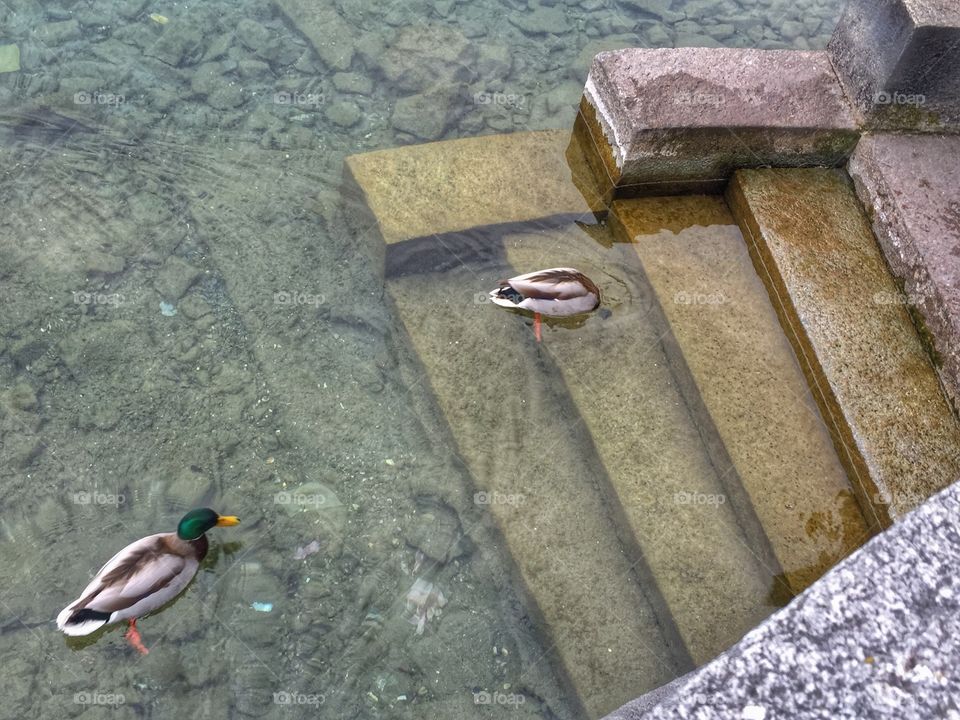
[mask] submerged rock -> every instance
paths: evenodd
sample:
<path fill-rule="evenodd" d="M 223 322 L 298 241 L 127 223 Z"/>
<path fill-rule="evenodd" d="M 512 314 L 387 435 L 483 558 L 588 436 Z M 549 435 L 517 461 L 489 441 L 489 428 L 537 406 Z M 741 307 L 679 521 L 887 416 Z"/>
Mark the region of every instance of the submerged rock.
<path fill-rule="evenodd" d="M 75 19 L 61 21 L 42 24 L 34 31 L 37 38 L 46 45 L 53 45 L 61 43 L 67 40 L 79 37 L 81 35 L 79 22 Z"/>
<path fill-rule="evenodd" d="M 418 26 L 401 29 L 390 47 L 384 52 L 380 61 L 381 70 L 390 82 L 402 91 L 422 91 L 434 87 L 446 87 L 456 82 L 459 77 L 468 75 L 475 51 L 465 36 L 458 30 L 446 26 L 432 25 Z"/>
<path fill-rule="evenodd" d="M 442 137 L 448 125 L 448 118 L 453 102 L 452 93 L 439 91 L 408 96 L 397 100 L 391 119 L 393 127 L 397 130 L 408 133 L 418 138 L 429 141 L 438 139 Z"/>
<path fill-rule="evenodd" d="M 119 273 L 124 269 L 125 263 L 123 257 L 98 251 L 90 251 L 85 256 L 84 269 L 89 274 L 107 275 L 107 276 Z"/>
<path fill-rule="evenodd" d="M 333 80 L 334 87 L 341 92 L 365 95 L 371 95 L 373 88 L 373 81 L 368 77 L 360 73 L 348 73 L 342 72 L 334 75 Z"/>
<path fill-rule="evenodd" d="M 203 36 L 200 28 L 188 22 L 180 20 L 172 21 L 168 25 L 157 26 L 163 28 L 160 39 L 145 46 L 144 53 L 174 67 L 185 65 L 191 65 L 201 57 L 203 49 Z"/>
<path fill-rule="evenodd" d="M 514 13 L 509 16 L 509 21 L 526 34 L 563 34 L 569 31 L 569 23 L 563 10 L 558 7 L 541 7 L 531 12 Z"/>
<path fill-rule="evenodd" d="M 476 65 L 476 73 L 481 79 L 490 78 L 503 78 L 509 75 L 512 65 L 512 56 L 509 48 L 504 45 L 483 43 L 480 47 Z"/>
<path fill-rule="evenodd" d="M 165 299 L 175 301 L 180 299 L 187 291 L 202 275 L 202 271 L 181 258 L 177 256 L 171 256 L 166 261 L 154 281 L 155 288 Z"/>
<path fill-rule="evenodd" d="M 9 391 L 8 396 L 10 405 L 19 410 L 28 411 L 36 410 L 38 403 L 36 395 L 31 385 L 25 382 L 19 382 Z"/>
<path fill-rule="evenodd" d="M 346 23 L 334 7 L 319 6 L 314 0 L 275 0 L 275 3 L 297 29 L 306 37 L 317 54 L 326 65 L 337 70 L 346 70 L 350 68 L 355 51 L 355 38 L 357 34 L 355 28 Z"/>
<path fill-rule="evenodd" d="M 415 516 L 404 536 L 408 545 L 420 551 L 428 558 L 436 562 L 445 563 L 464 554 L 462 527 L 455 512 L 446 506 L 431 507 Z"/>
<path fill-rule="evenodd" d="M 272 40 L 272 33 L 267 27 L 255 21 L 248 18 L 243 18 L 237 25 L 236 34 L 240 41 L 248 48 L 256 52 L 265 47 Z"/>
<path fill-rule="evenodd" d="M 362 115 L 360 109 L 355 103 L 348 101 L 340 101 L 330 104 L 325 110 L 325 115 L 328 120 L 335 125 L 344 128 L 348 128 L 358 123 Z"/>

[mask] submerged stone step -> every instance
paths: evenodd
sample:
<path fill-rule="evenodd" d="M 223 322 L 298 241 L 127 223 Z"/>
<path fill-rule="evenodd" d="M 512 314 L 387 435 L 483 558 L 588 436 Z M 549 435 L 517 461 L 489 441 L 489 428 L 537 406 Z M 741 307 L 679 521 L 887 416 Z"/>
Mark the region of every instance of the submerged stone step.
<path fill-rule="evenodd" d="M 452 140 L 365 153 L 346 158 L 347 185 L 354 187 L 358 212 L 369 212 L 368 220 L 387 244 L 494 224 L 520 222 L 559 215 L 588 215 L 591 207 L 572 180 L 566 153 L 570 138 L 570 131 L 535 131 Z M 585 166 L 576 172 L 587 173 Z"/>
<path fill-rule="evenodd" d="M 960 475 L 960 430 L 938 383 L 937 378 L 846 174 L 839 170 L 818 169 L 738 170 L 728 192 L 728 199 L 750 247 L 751 254 L 799 360 L 863 507 L 873 504 L 882 521 L 895 520 Z"/>
<path fill-rule="evenodd" d="M 638 258 L 629 245 L 608 243 L 606 248 L 575 227 L 566 230 L 508 235 L 503 239 L 507 257 L 515 272 L 525 272 L 545 264 L 576 267 L 598 282 L 604 297 L 604 314 L 593 314 L 580 324 L 545 322 L 543 346 L 537 349 L 529 334 L 515 350 L 533 359 L 538 351 L 553 359 L 604 469 L 602 486 L 616 499 L 617 517 L 627 543 L 643 560 L 686 649 L 696 664 L 708 661 L 735 642 L 775 609 L 772 597 L 789 596 L 778 586 L 776 562 L 768 559 L 769 550 L 742 529 L 718 468 L 712 463 L 664 349 L 659 323 L 651 322 L 651 296 L 642 279 Z M 683 226 L 688 221 L 678 214 L 664 218 L 664 224 Z M 506 315 L 513 324 L 520 319 Z"/>
<path fill-rule="evenodd" d="M 870 532 L 790 346 L 785 338 L 763 284 L 752 265 L 745 242 L 721 197 L 618 199 L 611 208 L 612 222 L 620 238 L 632 242 L 670 330 L 664 335 L 671 363 L 686 368 L 693 382 L 686 395 L 687 404 L 696 409 L 700 426 L 706 428 L 705 441 L 732 497 L 744 495 L 749 508 L 742 512 L 741 523 L 749 527 L 755 515 L 793 594 L 801 592 L 830 567 L 866 540 Z M 690 218 L 692 226 L 681 230 L 664 229 L 663 215 Z"/>
<path fill-rule="evenodd" d="M 527 326 L 510 314 L 479 300 L 509 268 L 494 262 L 480 272 L 463 266 L 443 273 L 411 274 L 387 279 L 387 288 L 424 371 L 423 386 L 430 389 L 450 430 L 458 452 L 478 484 L 477 502 L 486 506 L 498 526 L 531 599 L 531 610 L 545 626 L 561 668 L 589 717 L 599 717 L 640 692 L 658 686 L 692 665 L 671 642 L 670 619 L 660 616 L 648 596 L 652 589 L 638 581 L 644 570 L 624 552 L 611 520 L 612 510 L 595 487 L 602 472 L 590 450 L 590 442 L 575 411 L 565 402 L 563 385 L 538 358 Z"/>

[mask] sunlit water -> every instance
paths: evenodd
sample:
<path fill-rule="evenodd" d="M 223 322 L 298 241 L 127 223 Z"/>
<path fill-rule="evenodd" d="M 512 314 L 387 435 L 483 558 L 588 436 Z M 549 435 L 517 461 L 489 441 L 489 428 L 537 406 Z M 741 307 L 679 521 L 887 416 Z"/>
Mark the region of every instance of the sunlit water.
<path fill-rule="evenodd" d="M 427 140 L 570 125 L 590 56 L 606 47 L 710 43 L 766 47 L 822 47 L 837 15 L 836 2 L 739 7 L 732 3 L 613 3 L 542 6 L 439 2 L 331 5 L 353 32 L 350 67 L 332 68 L 271 4 L 13 3 L 0 8 L 0 44 L 18 44 L 22 70 L 0 73 L 0 434 L 3 493 L 0 525 L 0 650 L 6 683 L 0 717 L 298 717 L 480 717 L 496 703 L 520 717 L 580 717 L 584 711 L 565 665 L 575 648 L 628 626 L 654 644 L 636 676 L 611 678 L 610 703 L 643 692 L 692 666 L 664 619 L 650 574 L 613 529 L 618 513 L 602 467 L 629 427 L 603 427 L 604 416 L 590 400 L 615 394 L 603 380 L 621 356 L 601 352 L 635 326 L 650 365 L 667 361 L 641 320 L 650 310 L 649 293 L 635 281 L 636 256 L 589 240 L 575 225 L 558 231 L 579 238 L 559 263 L 554 228 L 523 227 L 496 252 L 466 258 L 441 272 L 395 273 L 384 285 L 345 216 L 355 209 L 340 202 L 341 163 L 348 154 Z M 67 641 L 50 622 L 118 548 L 146 534 L 172 529 L 185 510 L 202 504 L 242 517 L 241 527 L 211 530 L 212 550 L 195 582 L 175 604 L 139 624 L 150 655 L 135 656 L 116 627 L 79 641 Z M 514 265 L 568 263 L 593 269 L 603 281 L 609 313 L 545 327 L 544 349 L 535 347 L 524 319 L 475 300 Z M 518 541 L 538 539 L 537 524 L 563 522 L 573 502 L 583 508 L 562 555 L 518 556 Z M 572 599 L 607 616 L 568 617 L 563 628 L 546 624 Z M 607 558 L 620 586 L 590 584 L 595 557 Z M 440 380 L 456 375 L 464 385 L 458 407 Z M 760 601 L 736 622 L 756 622 L 774 606 Z M 446 370 L 427 340 L 451 344 Z M 733 623 L 711 642 L 732 642 L 744 628 Z M 774 581 L 761 564 L 750 582 L 767 589 Z M 695 432 L 670 443 L 699 452 Z M 646 441 L 642 463 L 657 463 L 656 443 Z M 477 492 L 500 491 L 501 506 Z"/>

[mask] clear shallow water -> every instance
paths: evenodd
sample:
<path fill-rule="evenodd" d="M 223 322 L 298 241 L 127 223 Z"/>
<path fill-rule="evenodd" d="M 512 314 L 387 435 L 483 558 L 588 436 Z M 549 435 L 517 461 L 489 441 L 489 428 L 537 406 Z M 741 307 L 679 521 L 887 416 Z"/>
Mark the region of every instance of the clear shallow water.
<path fill-rule="evenodd" d="M 476 698 L 492 697 L 522 717 L 576 717 L 580 713 L 550 638 L 533 610 L 490 508 L 477 505 L 465 458 L 431 400 L 404 326 L 338 206 L 342 159 L 350 153 L 431 139 L 570 125 L 589 57 L 602 47 L 683 43 L 698 28 L 726 45 L 820 47 L 839 12 L 833 3 L 794 6 L 674 3 L 667 23 L 635 4 L 583 3 L 532 14 L 524 6 L 424 3 L 373 9 L 349 2 L 335 7 L 354 31 L 352 64 L 339 75 L 271 5 L 205 3 L 153 7 L 135 3 L 11 4 L 0 10 L 0 44 L 18 43 L 23 71 L 0 74 L 0 207 L 0 361 L 3 509 L 0 519 L 0 649 L 8 681 L 0 716 L 213 717 L 468 717 L 489 712 Z M 203 503 L 243 517 L 242 527 L 211 532 L 215 548 L 191 589 L 172 607 L 140 625 L 151 655 L 135 658 L 114 628 L 90 642 L 68 642 L 48 623 L 111 554 L 134 538 L 173 527 L 184 510 Z M 560 370 L 534 366 L 525 377 L 511 376 L 511 424 Z M 512 433 L 483 434 L 478 443 L 522 463 L 530 447 Z M 685 667 L 668 653 L 635 685 L 638 694 Z M 417 599 L 438 602 L 427 581 L 447 602 L 417 635 Z M 496 268 L 463 269 L 457 282 L 486 291 Z M 503 378 L 477 360 L 475 381 L 501 398 Z M 524 332 L 510 315 L 488 316 L 491 334 Z M 70 134 L 41 105 L 87 124 Z M 590 639 L 592 618 L 575 618 L 571 626 Z M 585 457 L 582 433 L 570 445 L 571 458 Z M 434 302 L 437 286 L 425 279 L 421 294 Z M 580 592 L 605 598 L 606 589 L 586 586 Z M 152 11 L 169 18 L 164 26 L 146 17 Z M 442 44 L 423 25 L 442 27 Z"/>

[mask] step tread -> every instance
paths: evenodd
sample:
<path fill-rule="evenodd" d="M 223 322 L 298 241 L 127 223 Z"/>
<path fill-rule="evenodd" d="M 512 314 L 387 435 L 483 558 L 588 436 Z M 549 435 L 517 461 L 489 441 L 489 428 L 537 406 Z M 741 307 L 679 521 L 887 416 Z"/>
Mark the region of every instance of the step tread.
<path fill-rule="evenodd" d="M 599 717 L 639 693 L 670 680 L 680 668 L 659 629 L 656 615 L 633 576 L 632 562 L 622 552 L 607 510 L 593 485 L 596 469 L 582 451 L 582 430 L 576 417 L 567 416 L 554 387 L 529 351 L 529 329 L 515 317 L 488 304 L 477 305 L 475 289 L 494 285 L 500 273 L 493 269 L 479 276 L 463 268 L 425 278 L 415 275 L 390 279 L 386 285 L 427 377 L 422 384 L 430 388 L 450 428 L 459 453 L 481 489 L 494 494 L 489 506 L 528 590 L 549 629 L 557 654 L 590 717 Z M 428 288 L 429 306 L 423 301 Z"/>
<path fill-rule="evenodd" d="M 555 215 L 587 215 L 591 209 L 571 179 L 571 170 L 565 157 L 571 132 L 550 130 L 496 135 L 437 142 L 354 155 L 346 159 L 347 172 L 362 194 L 363 199 L 386 244 L 500 223 L 522 222 Z"/>
<path fill-rule="evenodd" d="M 649 321 L 649 291 L 641 284 L 639 260 L 629 247 L 618 243 L 605 248 L 575 227 L 562 231 L 508 235 L 504 240 L 507 258 L 518 272 L 532 269 L 549 257 L 549 265 L 575 265 L 600 285 L 610 317 L 591 316 L 575 330 L 545 328 L 541 352 L 548 353 L 562 374 L 565 387 L 590 433 L 592 442 L 623 512 L 621 520 L 631 534 L 686 648 L 696 664 L 704 663 L 725 649 L 773 611 L 768 601 L 776 570 L 765 567 L 743 533 L 673 377 L 657 327 Z"/>
<path fill-rule="evenodd" d="M 749 240 L 753 262 L 766 280 L 777 311 L 806 373 L 849 472 L 858 480 L 861 504 L 872 503 L 878 513 L 896 519 L 954 480 L 960 473 L 960 429 L 947 404 L 930 361 L 891 276 L 862 209 L 844 171 L 820 169 L 738 170 L 728 194 L 739 222 Z"/>
<path fill-rule="evenodd" d="M 668 202 L 681 212 L 697 198 L 624 200 L 614 202 L 612 213 L 642 260 L 644 272 L 657 297 L 699 396 L 732 465 L 726 480 L 741 483 L 794 593 L 801 592 L 836 562 L 868 539 L 869 531 L 833 445 L 765 289 L 750 260 L 746 243 L 721 197 L 698 199 L 716 205 L 715 215 L 702 224 L 676 232 L 661 229 L 657 217 Z"/>

